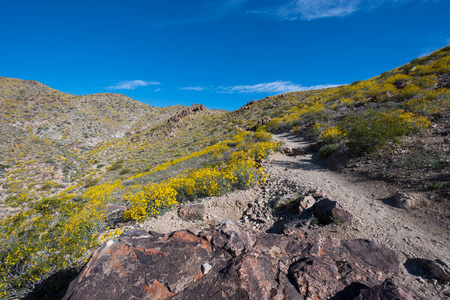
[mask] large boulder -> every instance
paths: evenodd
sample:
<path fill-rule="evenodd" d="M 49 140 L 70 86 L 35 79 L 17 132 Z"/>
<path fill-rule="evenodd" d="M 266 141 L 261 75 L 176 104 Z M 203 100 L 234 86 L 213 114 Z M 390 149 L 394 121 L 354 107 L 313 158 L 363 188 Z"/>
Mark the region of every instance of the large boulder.
<path fill-rule="evenodd" d="M 140 231 L 125 232 L 116 240 L 109 242 L 98 249 L 79 276 L 71 283 L 64 299 L 259 299 L 367 299 L 362 295 L 376 295 L 385 293 L 383 283 L 387 279 L 398 276 L 399 270 L 399 262 L 393 251 L 378 244 L 367 240 L 343 241 L 330 237 L 324 237 L 318 233 L 305 228 L 294 230 L 289 234 L 272 234 L 249 230 L 242 226 L 228 222 L 201 230 L 183 230 L 164 235 Z M 401 295 L 415 295 L 407 287 L 401 287 Z"/>

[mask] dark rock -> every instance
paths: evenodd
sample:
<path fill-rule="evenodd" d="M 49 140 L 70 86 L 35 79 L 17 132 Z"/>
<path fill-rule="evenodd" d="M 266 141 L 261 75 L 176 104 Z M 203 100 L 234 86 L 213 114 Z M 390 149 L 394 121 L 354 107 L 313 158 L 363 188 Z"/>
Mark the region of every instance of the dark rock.
<path fill-rule="evenodd" d="M 383 282 L 388 278 L 398 275 L 398 262 L 393 251 L 378 244 L 366 241 L 343 242 L 331 237 L 323 237 L 318 233 L 304 228 L 293 230 L 288 234 L 272 234 L 247 230 L 242 226 L 228 222 L 199 231 L 184 230 L 158 237 L 142 231 L 126 232 L 117 240 L 110 242 L 98 249 L 79 276 L 71 283 L 64 299 L 252 299 L 353 299 L 364 292 L 378 294 L 384 292 Z M 414 292 L 402 287 L 402 299 L 408 299 Z M 342 294 L 353 297 L 343 298 Z"/>
<path fill-rule="evenodd" d="M 375 241 L 370 240 L 358 239 L 359 240 L 343 241 L 342 243 L 348 250 L 352 256 L 360 257 L 363 261 L 369 265 L 378 267 L 382 269 L 386 274 L 393 275 L 399 273 L 399 262 L 397 257 L 393 251 L 383 246 Z"/>
<path fill-rule="evenodd" d="M 309 195 L 313 197 L 315 198 L 313 199 L 319 200 L 323 198 L 326 198 L 327 197 L 324 191 L 320 190 L 313 190 L 309 191 L 306 195 Z"/>
<path fill-rule="evenodd" d="M 403 80 L 398 80 L 393 83 L 393 84 L 396 88 L 401 89 L 405 88 L 407 84 L 407 82 Z"/>
<path fill-rule="evenodd" d="M 352 300 L 391 300 L 396 299 L 409 300 L 413 300 L 424 299 L 418 295 L 405 286 L 395 282 L 395 281 L 388 277 L 383 283 L 367 289 L 362 289 L 360 294 Z"/>
<path fill-rule="evenodd" d="M 202 104 L 193 104 L 193 105 L 184 109 L 179 113 L 176 115 L 175 115 L 168 119 L 168 122 L 171 123 L 176 123 L 180 121 L 183 118 L 190 115 L 196 114 L 198 113 L 206 110 L 206 107 Z"/>
<path fill-rule="evenodd" d="M 333 201 L 327 198 L 325 198 L 315 203 L 312 209 L 314 216 L 316 216 L 321 224 L 327 225 L 333 223 L 339 224 L 351 222 L 353 218 L 351 214 L 340 207 L 339 206 L 336 201 Z"/>
<path fill-rule="evenodd" d="M 204 215 L 205 209 L 204 205 L 200 203 L 198 204 L 194 204 L 180 207 L 177 212 L 179 217 L 183 220 L 186 221 L 191 221 L 202 220 Z"/>
<path fill-rule="evenodd" d="M 258 121 L 257 126 L 259 126 L 257 127 L 262 126 L 270 122 L 271 120 L 271 118 L 266 116 L 264 117 Z"/>
<path fill-rule="evenodd" d="M 419 258 L 415 258 L 414 260 L 416 261 L 419 266 L 439 280 L 450 282 L 450 265 L 446 262 L 442 260 L 438 259 L 433 261 L 431 260 Z"/>
<path fill-rule="evenodd" d="M 450 72 L 439 76 L 438 75 L 438 79 L 437 88 L 450 88 Z"/>

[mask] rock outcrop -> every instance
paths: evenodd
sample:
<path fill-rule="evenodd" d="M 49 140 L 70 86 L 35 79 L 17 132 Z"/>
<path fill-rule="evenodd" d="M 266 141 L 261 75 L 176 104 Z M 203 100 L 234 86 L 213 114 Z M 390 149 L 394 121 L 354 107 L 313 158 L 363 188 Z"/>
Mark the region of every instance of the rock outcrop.
<path fill-rule="evenodd" d="M 304 228 L 293 230 L 288 234 L 273 234 L 248 230 L 242 226 L 231 223 L 224 223 L 202 230 L 183 230 L 164 235 L 140 231 L 125 232 L 117 240 L 109 242 L 97 250 L 82 272 L 71 284 L 64 299 L 252 299 L 394 299 L 388 296 L 393 295 L 400 299 L 420 299 L 413 291 L 397 283 L 395 278 L 399 272 L 399 263 L 394 252 L 375 242 L 365 240 L 343 241 L 330 237 L 324 237 L 316 232 Z"/>
<path fill-rule="evenodd" d="M 193 104 L 193 105 L 184 109 L 179 113 L 175 115 L 168 119 L 168 122 L 171 123 L 176 123 L 180 121 L 181 119 L 186 117 L 187 116 L 199 113 L 206 110 L 206 107 L 202 104 Z"/>
<path fill-rule="evenodd" d="M 450 72 L 439 76 L 438 75 L 438 79 L 437 88 L 450 88 Z"/>

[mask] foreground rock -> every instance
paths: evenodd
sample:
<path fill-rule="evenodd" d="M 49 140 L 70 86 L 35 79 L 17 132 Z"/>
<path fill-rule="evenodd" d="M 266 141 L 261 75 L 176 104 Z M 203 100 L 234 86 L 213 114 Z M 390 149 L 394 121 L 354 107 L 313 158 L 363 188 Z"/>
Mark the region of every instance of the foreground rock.
<path fill-rule="evenodd" d="M 433 261 L 431 260 L 419 258 L 415 258 L 414 260 L 416 261 L 418 265 L 426 271 L 433 275 L 436 278 L 443 281 L 450 282 L 450 265 L 445 261 L 438 259 Z"/>
<path fill-rule="evenodd" d="M 374 242 L 364 240 L 342 241 L 329 237 L 324 237 L 313 231 L 306 229 L 293 230 L 290 234 L 271 234 L 247 230 L 243 227 L 228 222 L 202 230 L 181 230 L 164 236 L 143 231 L 132 231 L 124 233 L 118 240 L 110 242 L 98 249 L 83 271 L 71 284 L 64 299 L 259 299 L 370 299 L 390 299 L 380 295 L 403 295 L 398 299 L 420 299 L 414 292 L 396 282 L 395 278 L 399 271 L 399 263 L 394 252 Z"/>

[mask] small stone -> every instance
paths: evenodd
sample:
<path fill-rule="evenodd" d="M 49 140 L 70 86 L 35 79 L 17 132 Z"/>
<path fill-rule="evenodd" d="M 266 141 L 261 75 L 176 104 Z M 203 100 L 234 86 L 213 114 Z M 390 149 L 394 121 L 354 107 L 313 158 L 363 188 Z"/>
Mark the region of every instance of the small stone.
<path fill-rule="evenodd" d="M 415 197 L 410 194 L 406 193 L 404 193 L 398 192 L 394 197 L 394 205 L 399 208 L 409 209 L 414 207 L 417 201 Z"/>
<path fill-rule="evenodd" d="M 316 201 L 316 199 L 312 196 L 306 196 L 300 201 L 299 206 L 299 211 L 303 211 L 313 206 Z"/>
<path fill-rule="evenodd" d="M 209 263 L 206 263 L 202 265 L 201 266 L 202 273 L 206 275 L 207 274 L 211 271 L 212 267 Z"/>

